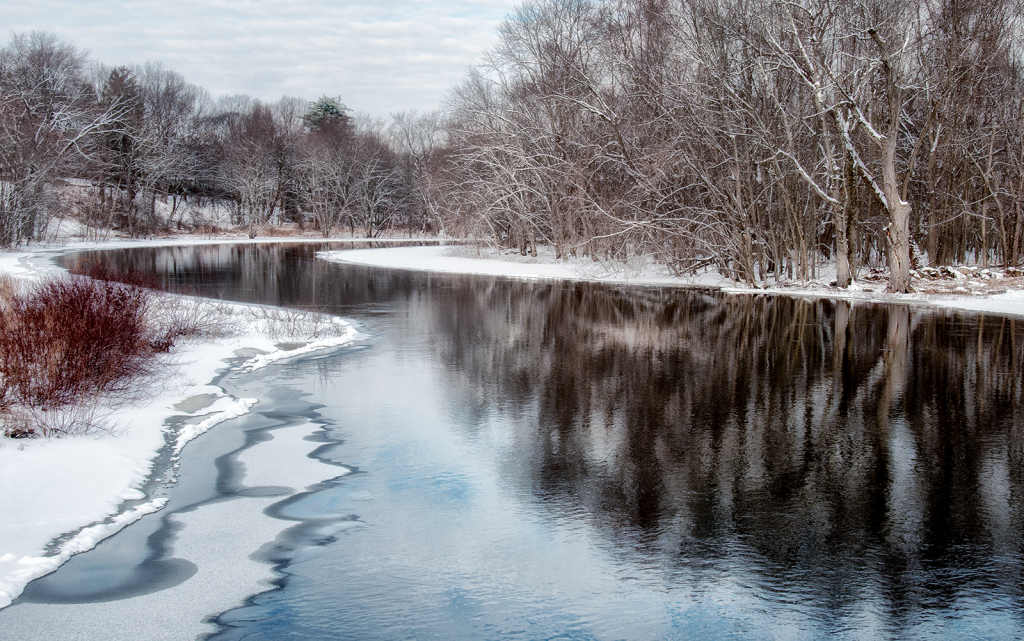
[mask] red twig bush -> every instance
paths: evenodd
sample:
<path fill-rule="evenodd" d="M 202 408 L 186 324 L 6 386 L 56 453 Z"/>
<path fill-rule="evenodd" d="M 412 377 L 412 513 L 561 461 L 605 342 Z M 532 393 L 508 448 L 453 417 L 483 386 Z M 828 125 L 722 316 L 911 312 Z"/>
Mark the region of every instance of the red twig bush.
<path fill-rule="evenodd" d="M 80 434 L 102 428 L 102 421 L 96 413 L 100 396 L 104 407 L 136 399 L 155 378 L 161 352 L 169 352 L 180 338 L 228 336 L 234 328 L 226 311 L 206 303 L 154 291 L 155 281 L 144 275 L 94 268 L 88 277 L 69 275 L 31 287 L 20 287 L 9 278 L 0 276 L 0 426 L 7 437 L 28 437 L 40 434 Z"/>
<path fill-rule="evenodd" d="M 122 284 L 71 277 L 45 282 L 32 293 L 12 295 L 0 309 L 0 379 L 0 388 L 11 401 L 33 408 L 49 408 L 70 404 L 95 393 L 129 393 L 140 376 L 148 372 L 154 348 L 147 317 L 151 294 L 143 289 Z"/>

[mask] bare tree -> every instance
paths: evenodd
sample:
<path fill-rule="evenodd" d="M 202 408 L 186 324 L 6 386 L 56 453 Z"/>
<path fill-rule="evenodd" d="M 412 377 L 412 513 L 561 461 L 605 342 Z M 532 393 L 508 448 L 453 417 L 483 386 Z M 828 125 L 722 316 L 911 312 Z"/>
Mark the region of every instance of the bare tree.
<path fill-rule="evenodd" d="M 202 159 L 196 152 L 195 141 L 209 101 L 204 90 L 186 82 L 182 76 L 154 62 L 135 68 L 120 67 L 109 71 L 100 84 L 99 93 L 102 104 L 121 104 L 123 108 L 115 126 L 109 130 L 98 152 L 98 165 L 101 218 L 106 218 L 108 224 L 115 222 L 131 235 L 151 232 L 162 223 L 156 213 L 157 196 L 173 195 L 171 218 L 176 214 L 178 198 L 187 194 L 204 169 Z"/>
<path fill-rule="evenodd" d="M 408 203 L 408 196 L 398 159 L 379 134 L 373 131 L 357 132 L 352 169 L 353 180 L 349 205 L 352 232 L 357 224 L 366 238 L 373 238 L 392 228 L 396 218 L 406 210 Z"/>
<path fill-rule="evenodd" d="M 85 160 L 92 154 L 95 140 L 114 123 L 124 107 L 121 103 L 98 106 L 84 74 L 87 63 L 85 55 L 50 34 L 34 32 L 27 35 L 14 35 L 7 46 L 0 51 L 0 246 L 8 246 L 36 238 L 45 229 L 54 204 L 50 190 L 52 183 L 59 178 L 83 175 Z"/>
<path fill-rule="evenodd" d="M 257 100 L 249 112 L 239 116 L 229 129 L 221 169 L 220 178 L 232 197 L 235 222 L 245 227 L 250 238 L 254 238 L 271 220 L 276 210 L 281 193 L 281 186 L 279 167 L 275 153 L 278 141 L 278 130 L 271 109 Z"/>
<path fill-rule="evenodd" d="M 422 233 L 433 229 L 444 231 L 443 217 L 439 213 L 439 209 L 431 166 L 446 143 L 445 129 L 440 110 L 422 114 L 403 111 L 392 115 L 389 142 L 402 159 L 403 179 L 410 191 L 410 219 L 406 222 L 411 235 L 415 225 Z"/>

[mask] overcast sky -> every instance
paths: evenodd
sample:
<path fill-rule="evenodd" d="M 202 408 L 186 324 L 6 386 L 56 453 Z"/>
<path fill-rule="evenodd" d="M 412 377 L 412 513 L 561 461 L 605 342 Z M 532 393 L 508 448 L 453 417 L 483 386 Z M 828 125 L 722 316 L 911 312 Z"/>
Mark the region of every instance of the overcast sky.
<path fill-rule="evenodd" d="M 439 107 L 446 89 L 460 80 L 465 70 L 492 42 L 498 22 L 518 3 L 511 0 L 452 1 L 422 0 L 359 2 L 316 0 L 150 0 L 118 1 L 0 0 L 0 15 L 10 32 L 41 30 L 51 32 L 82 49 L 88 49 L 93 58 L 110 65 L 160 61 L 216 96 L 244 93 L 271 102 L 285 95 L 314 99 L 321 95 L 340 96 L 349 108 L 379 116 L 406 109 L 430 110 Z"/>

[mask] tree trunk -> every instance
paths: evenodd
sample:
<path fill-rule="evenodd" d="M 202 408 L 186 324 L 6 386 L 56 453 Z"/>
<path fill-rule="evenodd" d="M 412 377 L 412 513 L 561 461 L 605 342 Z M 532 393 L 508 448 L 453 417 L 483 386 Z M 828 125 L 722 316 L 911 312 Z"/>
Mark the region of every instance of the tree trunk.
<path fill-rule="evenodd" d="M 980 257 L 980 266 L 983 270 L 988 268 L 988 254 L 987 231 L 987 216 L 988 204 L 987 200 L 982 203 L 981 224 L 982 225 L 981 229 L 982 243 Z"/>
<path fill-rule="evenodd" d="M 911 212 L 911 205 L 902 199 L 897 179 L 895 162 L 896 142 L 896 131 L 892 130 L 883 147 L 883 188 L 888 212 L 889 224 L 886 229 L 888 248 L 890 272 L 888 291 L 892 293 L 908 293 L 913 291 L 910 275 L 911 259 L 910 250 L 909 220 Z"/>
<path fill-rule="evenodd" d="M 845 193 L 845 204 L 846 212 L 845 216 L 846 232 L 847 254 L 851 280 L 856 280 L 858 261 L 858 236 L 856 224 L 860 207 L 860 197 L 858 185 L 858 177 L 853 157 L 848 153 L 844 154 L 846 161 L 846 170 L 844 183 Z"/>
<path fill-rule="evenodd" d="M 1022 235 L 1022 231 L 1024 231 L 1024 213 L 1020 204 L 1018 202 L 1016 209 L 1016 220 L 1013 240 L 1011 266 L 1016 267 L 1019 265 L 1019 259 L 1020 243 Z"/>
<path fill-rule="evenodd" d="M 833 206 L 834 214 L 835 242 L 836 266 L 837 270 L 836 277 L 836 286 L 842 288 L 847 288 L 851 283 L 851 275 L 849 257 L 849 244 L 847 234 L 847 230 L 846 217 L 839 206 Z"/>
<path fill-rule="evenodd" d="M 890 204 L 889 212 L 890 222 L 886 229 L 888 248 L 890 272 L 888 291 L 892 293 L 908 293 L 913 291 L 910 275 L 910 253 L 909 220 L 911 208 L 908 203 L 897 200 L 895 204 Z"/>

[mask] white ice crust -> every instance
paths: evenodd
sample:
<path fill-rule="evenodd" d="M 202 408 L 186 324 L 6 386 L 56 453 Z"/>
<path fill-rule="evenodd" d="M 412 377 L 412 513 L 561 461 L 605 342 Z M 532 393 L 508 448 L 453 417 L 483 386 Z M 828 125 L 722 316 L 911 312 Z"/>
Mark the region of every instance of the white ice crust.
<path fill-rule="evenodd" d="M 146 514 L 163 508 L 165 499 L 148 499 L 140 489 L 151 476 L 157 452 L 167 445 L 167 420 L 174 416 L 195 416 L 197 420 L 186 422 L 170 439 L 176 457 L 186 444 L 220 423 L 245 415 L 259 400 L 251 398 L 232 399 L 220 388 L 209 383 L 242 353 L 259 353 L 238 367 L 248 372 L 288 359 L 349 343 L 358 336 L 354 326 L 334 317 L 331 322 L 344 326 L 341 335 L 306 342 L 301 347 L 284 350 L 262 332 L 259 320 L 230 338 L 211 341 L 193 341 L 175 347 L 168 363 L 168 374 L 156 396 L 103 413 L 108 430 L 85 436 L 39 439 L 11 439 L 0 436 L 0 609 L 8 606 L 29 581 L 53 571 L 73 555 L 87 550 Z M 0 253 L 0 272 L 21 279 L 44 277 L 59 270 L 44 259 L 52 250 Z M 210 244 L 207 240 L 75 244 L 82 249 L 175 244 Z M 174 408 L 185 399 L 204 394 L 217 398 L 213 405 L 191 414 Z M 239 242 L 234 239 L 214 242 Z"/>

